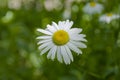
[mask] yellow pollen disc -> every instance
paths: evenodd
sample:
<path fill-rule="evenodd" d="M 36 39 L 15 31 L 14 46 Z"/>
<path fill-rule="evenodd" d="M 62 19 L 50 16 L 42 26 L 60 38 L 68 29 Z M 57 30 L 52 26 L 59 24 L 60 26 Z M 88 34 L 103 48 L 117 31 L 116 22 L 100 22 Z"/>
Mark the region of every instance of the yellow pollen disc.
<path fill-rule="evenodd" d="M 112 13 L 108 13 L 107 16 L 111 17 L 112 15 Z"/>
<path fill-rule="evenodd" d="M 90 6 L 92 7 L 95 7 L 96 5 L 96 3 L 94 2 L 90 2 Z"/>
<path fill-rule="evenodd" d="M 54 43 L 57 45 L 62 45 L 66 44 L 69 40 L 69 36 L 67 32 L 63 30 L 59 30 L 54 33 L 52 38 Z"/>

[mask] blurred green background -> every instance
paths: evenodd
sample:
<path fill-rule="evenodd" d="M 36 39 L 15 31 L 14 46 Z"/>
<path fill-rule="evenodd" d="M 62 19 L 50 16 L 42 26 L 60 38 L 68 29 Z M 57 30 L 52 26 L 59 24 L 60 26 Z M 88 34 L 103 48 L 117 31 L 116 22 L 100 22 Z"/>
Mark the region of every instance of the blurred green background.
<path fill-rule="evenodd" d="M 120 24 L 119 26 L 120 21 L 119 19 L 115 20 L 114 20 L 109 24 L 99 22 L 98 20 L 101 15 L 105 13 L 110 12 L 119 14 L 120 12 L 120 0 L 94 0 L 96 1 L 104 5 L 104 9 L 102 13 L 100 14 L 90 15 L 83 13 L 82 9 L 84 5 L 88 2 L 93 0 L 0 0 L 0 80 L 120 80 Z M 83 32 L 82 33 L 86 34 L 88 42 L 86 43 L 87 47 L 87 48 L 82 50 L 83 54 L 78 56 L 74 53 L 73 52 L 74 58 L 74 62 L 73 62 L 69 65 L 65 65 L 64 63 L 60 63 L 56 60 L 53 61 L 46 58 L 46 54 L 42 56 L 40 56 L 40 51 L 36 48 L 38 47 L 36 38 L 39 34 L 36 31 L 37 28 L 45 28 L 47 24 L 51 24 L 52 20 L 53 21 L 57 22 L 63 20 L 67 20 L 65 19 L 69 19 L 73 21 L 74 21 L 74 23 L 73 27 L 83 28 Z"/>

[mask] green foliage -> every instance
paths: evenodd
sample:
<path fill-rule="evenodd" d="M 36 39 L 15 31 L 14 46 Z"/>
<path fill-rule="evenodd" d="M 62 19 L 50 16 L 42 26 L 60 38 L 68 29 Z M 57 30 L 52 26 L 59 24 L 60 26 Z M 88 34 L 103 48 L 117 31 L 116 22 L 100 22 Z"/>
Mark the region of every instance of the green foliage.
<path fill-rule="evenodd" d="M 89 15 L 82 12 L 82 8 L 89 0 L 84 1 L 78 0 L 73 0 L 74 2 L 68 7 L 72 10 L 70 20 L 74 21 L 74 23 L 73 27 L 76 27 L 83 28 L 83 33 L 86 34 L 86 37 L 88 41 L 86 44 L 87 44 L 87 48 L 83 50 L 83 54 L 78 56 L 73 51 L 74 58 L 74 62 L 73 62 L 69 65 L 65 65 L 64 63 L 60 63 L 56 60 L 52 61 L 46 58 L 46 54 L 42 56 L 40 56 L 40 51 L 36 48 L 38 47 L 36 43 L 37 43 L 36 37 L 39 33 L 36 32 L 36 28 L 45 28 L 47 24 L 51 24 L 52 20 L 53 21 L 57 22 L 61 20 L 65 20 L 64 16 L 63 18 L 63 13 L 66 8 L 67 4 L 67 0 L 60 0 L 62 4 L 60 8 L 55 8 L 51 10 L 47 10 L 44 6 L 45 0 L 22 0 L 24 1 L 19 9 L 15 7 L 11 8 L 6 4 L 9 3 L 14 0 L 0 0 L 0 80 L 119 80 L 120 74 L 120 24 L 119 26 L 120 21 L 119 19 L 117 20 L 113 20 L 110 24 L 99 22 L 98 20 L 101 15 L 107 12 L 119 13 L 120 9 L 120 1 L 118 0 L 111 1 L 109 0 L 97 0 L 102 4 L 103 4 L 105 8 L 102 14 Z M 13 1 L 17 3 L 17 1 L 22 1 L 20 0 L 15 0 Z"/>

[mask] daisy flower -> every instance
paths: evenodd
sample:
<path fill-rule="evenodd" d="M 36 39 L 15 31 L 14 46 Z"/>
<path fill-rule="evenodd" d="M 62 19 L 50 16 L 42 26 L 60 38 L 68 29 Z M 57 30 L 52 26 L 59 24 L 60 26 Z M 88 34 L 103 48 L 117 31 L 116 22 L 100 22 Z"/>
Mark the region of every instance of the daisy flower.
<path fill-rule="evenodd" d="M 73 22 L 68 20 L 64 21 L 59 21 L 57 25 L 55 22 L 52 22 L 52 25 L 50 25 L 48 24 L 46 29 L 45 30 L 43 29 L 38 29 L 36 30 L 44 35 L 42 36 L 38 36 L 37 39 L 39 40 L 37 44 L 39 45 L 38 49 L 41 50 L 41 55 L 47 53 L 48 51 L 47 58 L 50 59 L 54 60 L 55 58 L 56 57 L 58 61 L 62 63 L 63 61 L 66 64 L 70 64 L 73 60 L 73 56 L 71 51 L 73 51 L 78 54 L 82 54 L 82 50 L 81 52 L 80 48 L 86 48 L 87 46 L 82 42 L 86 41 L 85 42 L 87 41 L 85 38 L 86 35 L 82 34 L 79 34 L 83 31 L 82 30 L 81 28 L 71 28 L 73 24 Z"/>
<path fill-rule="evenodd" d="M 109 24 L 112 20 L 120 18 L 120 15 L 109 13 L 102 15 L 99 19 L 99 21 L 108 23 Z"/>
<path fill-rule="evenodd" d="M 87 3 L 83 8 L 83 12 L 89 14 L 90 14 L 93 15 L 91 14 L 101 13 L 103 9 L 103 5 L 100 4 L 95 2 L 89 2 L 91 3 Z"/>

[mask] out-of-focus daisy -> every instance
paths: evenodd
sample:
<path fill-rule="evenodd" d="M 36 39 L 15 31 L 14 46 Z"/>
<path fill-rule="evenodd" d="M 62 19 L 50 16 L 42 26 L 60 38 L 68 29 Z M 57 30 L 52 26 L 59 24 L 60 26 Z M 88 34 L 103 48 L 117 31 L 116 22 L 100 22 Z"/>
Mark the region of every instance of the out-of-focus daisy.
<path fill-rule="evenodd" d="M 8 23 L 13 20 L 14 16 L 14 13 L 12 11 L 8 11 L 5 16 L 1 18 L 2 20 L 2 22 L 7 23 Z"/>
<path fill-rule="evenodd" d="M 120 18 L 120 15 L 109 13 L 102 15 L 99 19 L 99 21 L 109 23 L 113 20 L 116 19 Z"/>
<path fill-rule="evenodd" d="M 59 0 L 45 0 L 44 2 L 44 6 L 46 10 L 51 11 L 55 9 L 55 10 L 59 10 L 63 7 L 61 1 Z"/>
<path fill-rule="evenodd" d="M 11 9 L 16 9 L 17 10 L 21 8 L 22 6 L 22 0 L 8 0 L 8 7 Z M 24 1 L 23 0 L 23 2 L 24 2 Z"/>
<path fill-rule="evenodd" d="M 95 2 L 89 2 L 91 3 L 87 3 L 83 8 L 83 12 L 88 14 L 92 14 L 101 13 L 103 9 L 103 5 Z"/>
<path fill-rule="evenodd" d="M 70 19 L 71 17 L 71 10 L 65 10 L 63 13 L 63 18 L 66 19 Z"/>
<path fill-rule="evenodd" d="M 72 60 L 73 62 L 73 56 L 71 51 L 73 51 L 78 54 L 82 54 L 82 50 L 81 52 L 80 48 L 84 48 L 88 47 L 82 42 L 86 42 L 87 40 L 85 38 L 86 35 L 82 34 L 79 34 L 83 31 L 82 30 L 81 28 L 71 28 L 73 24 L 73 22 L 68 20 L 64 21 L 59 21 L 57 25 L 55 22 L 52 22 L 52 25 L 47 25 L 47 28 L 45 30 L 41 29 L 37 29 L 37 31 L 44 34 L 43 36 L 39 36 L 36 38 L 40 41 L 36 44 L 40 45 L 38 49 L 42 50 L 41 51 L 41 55 L 47 52 L 48 52 L 47 57 L 48 58 L 54 60 L 56 56 L 57 58 L 57 60 L 62 63 L 63 62 L 65 62 L 65 64 L 70 64 L 71 62 Z"/>

